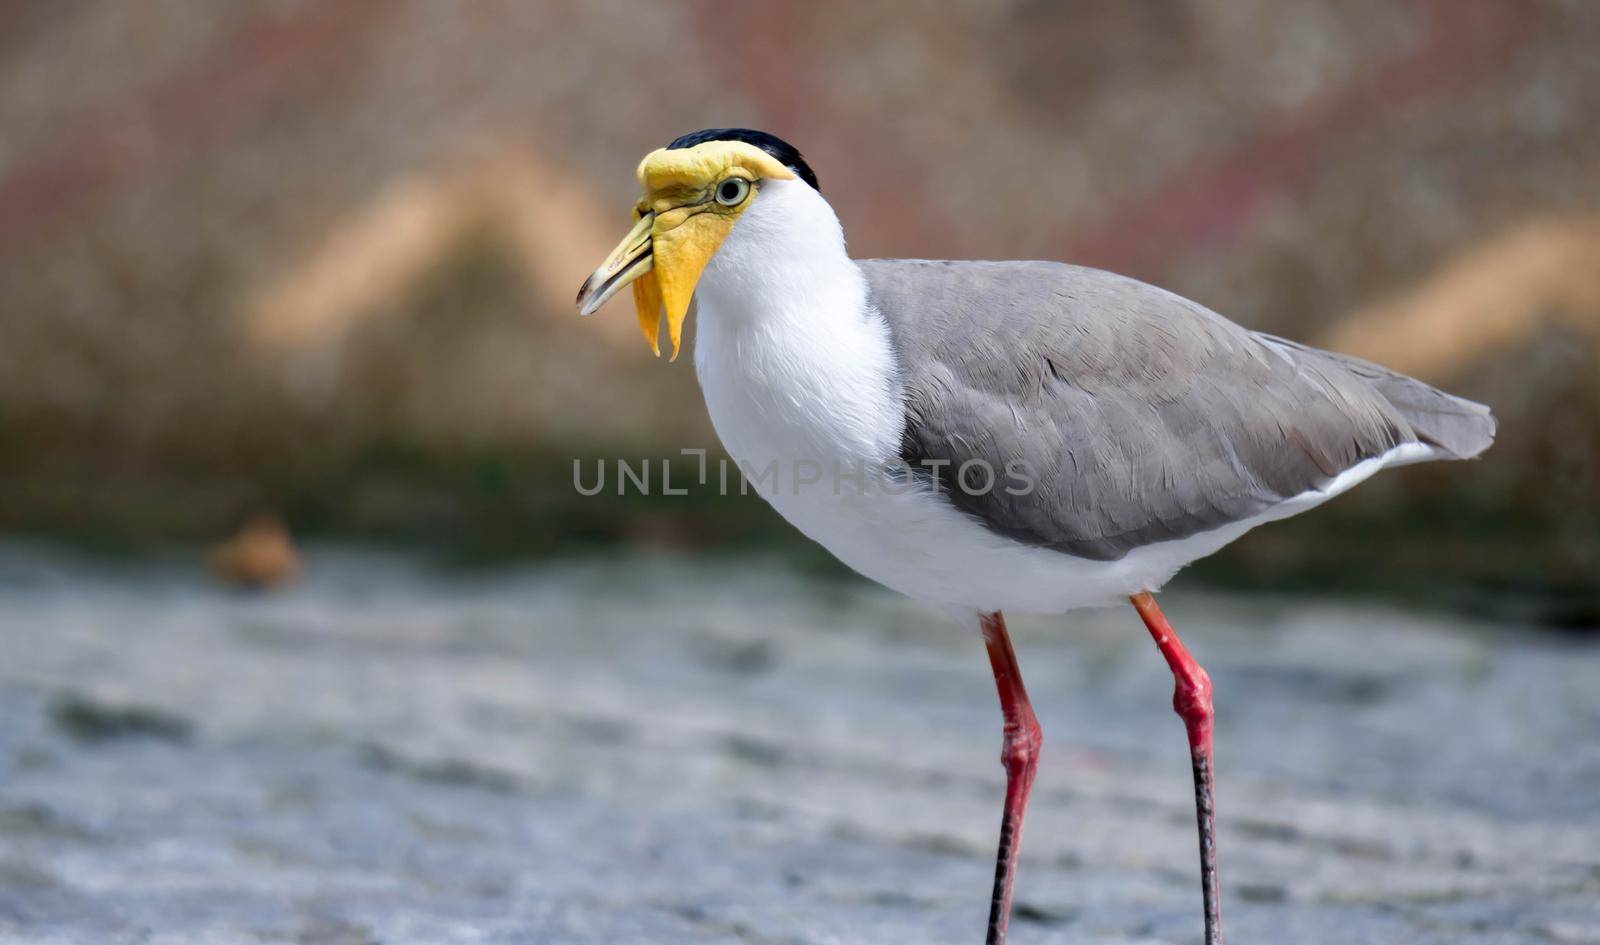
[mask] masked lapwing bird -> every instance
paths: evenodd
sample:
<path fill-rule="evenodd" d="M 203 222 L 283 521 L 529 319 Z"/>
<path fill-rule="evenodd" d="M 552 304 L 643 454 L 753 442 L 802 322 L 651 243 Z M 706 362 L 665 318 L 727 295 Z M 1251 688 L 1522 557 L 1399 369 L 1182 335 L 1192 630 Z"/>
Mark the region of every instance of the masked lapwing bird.
<path fill-rule="evenodd" d="M 856 260 L 848 256 L 841 225 L 798 150 L 770 134 L 744 129 L 714 129 L 683 136 L 642 159 L 634 228 L 578 292 L 583 315 L 629 287 L 645 337 L 654 349 L 663 317 L 673 358 L 691 309 L 698 314 L 694 361 L 711 420 L 726 450 L 784 518 L 863 576 L 959 615 L 982 634 L 999 693 L 1007 782 L 987 942 L 1004 942 L 1023 814 L 1042 742 L 1001 613 L 1007 609 L 1049 614 L 1130 599 L 1176 679 L 1175 708 L 1187 727 L 1195 778 L 1206 942 L 1221 942 L 1213 813 L 1211 684 L 1151 596 L 1184 565 L 1216 551 L 1257 525 L 1309 510 L 1387 467 L 1428 460 L 1472 458 L 1490 446 L 1496 425 L 1488 409 L 1375 365 L 1242 328 L 1194 302 L 1119 275 L 1055 262 Z"/>

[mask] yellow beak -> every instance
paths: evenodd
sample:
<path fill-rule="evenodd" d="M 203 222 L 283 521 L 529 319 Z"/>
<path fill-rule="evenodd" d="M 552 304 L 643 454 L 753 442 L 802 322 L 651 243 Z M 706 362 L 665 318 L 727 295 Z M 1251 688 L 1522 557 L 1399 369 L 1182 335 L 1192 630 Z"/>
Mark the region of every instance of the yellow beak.
<path fill-rule="evenodd" d="M 641 215 L 630 232 L 597 269 L 585 281 L 579 289 L 576 300 L 581 315 L 587 316 L 592 314 L 622 288 L 652 270 L 653 262 L 651 231 L 655 214 L 647 212 Z"/>
<path fill-rule="evenodd" d="M 683 327 L 699 277 L 731 228 L 732 220 L 720 214 L 707 211 L 706 201 L 656 212 L 641 212 L 635 226 L 580 288 L 576 301 L 581 315 L 590 315 L 628 284 L 632 284 L 635 306 L 641 330 L 655 354 L 660 355 L 658 336 L 662 312 L 666 317 L 673 361 L 679 353 Z"/>

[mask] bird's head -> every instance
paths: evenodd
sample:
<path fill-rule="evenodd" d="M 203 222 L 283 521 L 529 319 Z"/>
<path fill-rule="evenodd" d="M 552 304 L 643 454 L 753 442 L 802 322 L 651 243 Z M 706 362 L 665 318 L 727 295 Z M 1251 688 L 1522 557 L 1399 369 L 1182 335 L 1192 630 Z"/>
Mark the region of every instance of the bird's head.
<path fill-rule="evenodd" d="M 684 321 L 699 277 L 740 217 L 756 202 L 766 181 L 799 179 L 816 189 L 816 178 L 797 150 L 771 134 L 747 129 L 709 129 L 683 136 L 644 157 L 636 170 L 643 194 L 634 209 L 635 226 L 580 288 L 576 301 L 581 314 L 590 315 L 624 287 L 631 285 L 640 326 L 653 351 L 659 356 L 658 329 L 664 311 L 674 360 L 678 354 Z"/>

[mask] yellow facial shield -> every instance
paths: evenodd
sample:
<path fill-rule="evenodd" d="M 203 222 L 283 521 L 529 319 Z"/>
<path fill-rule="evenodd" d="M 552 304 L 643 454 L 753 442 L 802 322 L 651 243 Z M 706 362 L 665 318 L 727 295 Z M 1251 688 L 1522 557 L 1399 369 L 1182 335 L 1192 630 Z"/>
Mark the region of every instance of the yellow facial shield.
<path fill-rule="evenodd" d="M 665 311 L 674 361 L 680 349 L 682 330 L 698 279 L 738 218 L 756 197 L 756 182 L 763 178 L 790 179 L 796 175 L 760 148 L 738 141 L 709 141 L 691 148 L 652 151 L 640 164 L 637 175 L 645 195 L 636 208 L 636 225 L 580 288 L 576 301 L 581 315 L 589 315 L 630 283 L 640 326 L 653 351 L 659 356 L 658 332 L 661 315 Z"/>

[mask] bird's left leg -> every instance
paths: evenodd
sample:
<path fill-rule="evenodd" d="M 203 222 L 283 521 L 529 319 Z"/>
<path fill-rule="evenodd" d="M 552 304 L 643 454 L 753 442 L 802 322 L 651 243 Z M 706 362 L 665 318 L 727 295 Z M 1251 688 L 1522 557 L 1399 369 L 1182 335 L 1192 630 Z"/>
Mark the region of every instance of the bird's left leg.
<path fill-rule="evenodd" d="M 1190 745 L 1195 785 L 1206 945 L 1221 945 L 1222 940 L 1214 823 L 1212 744 L 1213 720 L 1212 685 L 1207 673 L 1189 653 L 1149 593 L 1141 592 L 1130 599 L 1167 662 L 1175 678 L 1174 708 L 1185 723 Z"/>
<path fill-rule="evenodd" d="M 1004 738 L 1001 759 L 1007 775 L 1007 784 L 986 942 L 990 945 L 1003 945 L 1006 936 L 1024 812 L 1036 771 L 1043 735 L 1028 698 L 1002 614 L 997 611 L 980 615 L 980 624 L 996 683 L 1004 720 Z"/>

